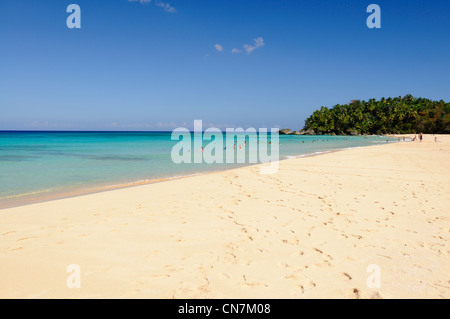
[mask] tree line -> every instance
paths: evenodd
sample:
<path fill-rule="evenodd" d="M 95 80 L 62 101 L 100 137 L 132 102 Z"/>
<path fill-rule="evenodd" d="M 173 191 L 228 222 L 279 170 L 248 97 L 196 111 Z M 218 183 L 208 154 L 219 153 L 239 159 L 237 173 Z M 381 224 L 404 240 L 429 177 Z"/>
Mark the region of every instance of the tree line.
<path fill-rule="evenodd" d="M 402 97 L 374 99 L 366 101 L 362 100 L 353 100 L 348 104 L 342 105 L 338 104 L 331 108 L 323 107 L 313 113 L 305 122 L 304 132 L 319 134 L 353 135 L 368 134 L 404 134 L 422 132 L 427 134 L 450 133 L 450 104 L 442 100 L 438 101 L 434 101 L 423 98 L 416 98 L 409 94 Z"/>

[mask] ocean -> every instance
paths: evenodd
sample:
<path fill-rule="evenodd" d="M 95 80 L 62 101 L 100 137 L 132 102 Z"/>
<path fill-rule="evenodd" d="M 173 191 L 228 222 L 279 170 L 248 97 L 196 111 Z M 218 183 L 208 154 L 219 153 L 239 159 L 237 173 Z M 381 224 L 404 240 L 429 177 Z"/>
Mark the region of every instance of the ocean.
<path fill-rule="evenodd" d="M 171 141 L 171 132 L 62 132 L 0 131 L 0 208 L 60 197 L 71 194 L 79 194 L 109 188 L 131 185 L 163 179 L 192 175 L 238 167 L 251 164 L 205 164 L 175 164 L 171 156 L 172 149 L 179 141 Z M 279 152 L 281 160 L 296 157 L 318 154 L 342 149 L 395 142 L 396 139 L 379 136 L 280 136 Z M 202 150 L 192 148 L 192 155 Z M 249 147 L 242 147 L 247 156 Z M 236 153 L 242 150 L 237 144 Z M 211 142 L 205 141 L 204 146 Z M 225 139 L 222 145 L 226 145 Z"/>

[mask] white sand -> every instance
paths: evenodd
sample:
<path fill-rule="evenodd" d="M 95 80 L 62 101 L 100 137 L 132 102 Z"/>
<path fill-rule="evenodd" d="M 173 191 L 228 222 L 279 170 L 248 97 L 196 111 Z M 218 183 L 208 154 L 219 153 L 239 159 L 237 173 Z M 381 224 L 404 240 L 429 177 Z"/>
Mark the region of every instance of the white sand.
<path fill-rule="evenodd" d="M 391 144 L 343 151 L 312 157 L 282 161 L 279 172 L 274 175 L 260 175 L 257 166 L 83 196 L 0 210 L 0 298 L 450 298 L 450 257 L 449 252 L 450 212 L 450 136 L 439 136 L 441 143 L 434 143 L 434 137 L 426 136 L 424 142 Z M 68 289 L 66 267 L 75 263 L 81 268 L 81 289 Z M 380 288 L 367 287 L 368 265 L 376 264 L 380 271 Z"/>

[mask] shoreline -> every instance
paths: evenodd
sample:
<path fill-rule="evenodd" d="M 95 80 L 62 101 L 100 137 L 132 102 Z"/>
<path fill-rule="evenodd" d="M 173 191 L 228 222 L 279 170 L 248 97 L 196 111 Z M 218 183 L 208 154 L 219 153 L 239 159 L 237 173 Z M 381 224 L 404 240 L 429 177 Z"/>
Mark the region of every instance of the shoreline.
<path fill-rule="evenodd" d="M 255 164 L 245 164 L 241 167 L 237 167 L 206 171 L 190 174 L 144 180 L 126 183 L 122 183 L 110 185 L 86 187 L 74 189 L 69 191 L 58 191 L 42 196 L 29 196 L 31 197 L 22 196 L 22 199 L 17 201 L 16 200 L 0 199 L 0 212 L 5 209 L 25 206 L 57 200 L 65 199 L 100 193 L 116 190 L 166 182 L 181 179 L 217 173 L 248 167 L 263 165 L 265 164 L 257 163 Z M 336 152 L 344 151 L 354 149 L 383 145 L 385 144 L 373 145 L 357 146 L 331 150 L 317 152 L 295 156 L 288 156 L 284 159 L 280 159 L 279 162 L 295 159 L 318 156 Z M 396 141 L 391 141 L 388 143 L 399 143 Z M 19 194 L 15 196 L 21 196 Z"/>
<path fill-rule="evenodd" d="M 184 178 L 1 210 L 2 224 L 0 230 L 0 298 L 91 298 L 209 299 L 336 298 L 354 299 L 387 298 L 449 298 L 450 252 L 448 248 L 450 223 L 450 135 L 440 137 L 443 143 L 435 143 L 429 135 L 420 143 L 391 143 L 281 161 L 279 171 L 273 175 L 261 175 L 256 165 Z M 81 270 L 81 289 L 72 289 L 67 286 L 69 265 L 78 265 Z M 374 265 L 380 269 L 380 285 L 372 286 L 367 284 Z"/>

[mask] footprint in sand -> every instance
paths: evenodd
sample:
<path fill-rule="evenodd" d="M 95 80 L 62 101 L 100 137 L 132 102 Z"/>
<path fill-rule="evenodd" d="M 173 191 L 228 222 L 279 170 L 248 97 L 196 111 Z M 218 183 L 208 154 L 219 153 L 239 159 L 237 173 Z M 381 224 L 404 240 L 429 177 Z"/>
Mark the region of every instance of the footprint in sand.
<path fill-rule="evenodd" d="M 251 282 L 247 281 L 247 279 L 245 275 L 243 275 L 243 279 L 244 281 L 243 286 L 250 287 L 268 287 L 268 285 L 264 283 L 256 282 Z"/>
<path fill-rule="evenodd" d="M 28 240 L 38 238 L 36 237 L 24 237 L 26 238 L 21 238 L 16 241 L 18 242 Z"/>
<path fill-rule="evenodd" d="M 312 249 L 321 254 L 323 254 L 323 251 L 319 250 L 321 249 L 314 248 Z"/>
<path fill-rule="evenodd" d="M 310 288 L 316 288 L 316 283 L 312 281 L 309 282 Z"/>
<path fill-rule="evenodd" d="M 348 273 L 344 273 L 342 274 L 346 279 L 351 280 L 352 280 L 352 278 Z"/>
<path fill-rule="evenodd" d="M 303 285 L 297 285 L 294 291 L 294 294 L 300 294 L 300 295 L 304 294 L 305 290 Z"/>
<path fill-rule="evenodd" d="M 7 232 L 1 235 L 4 236 L 5 236 L 16 233 L 16 231 L 11 231 Z"/>

